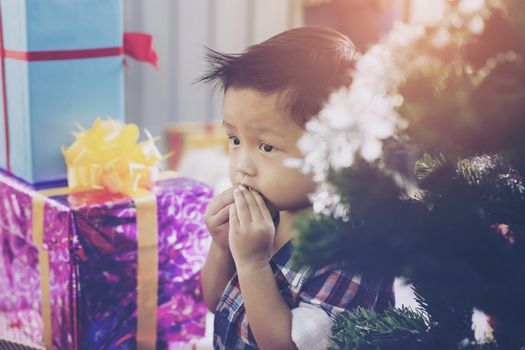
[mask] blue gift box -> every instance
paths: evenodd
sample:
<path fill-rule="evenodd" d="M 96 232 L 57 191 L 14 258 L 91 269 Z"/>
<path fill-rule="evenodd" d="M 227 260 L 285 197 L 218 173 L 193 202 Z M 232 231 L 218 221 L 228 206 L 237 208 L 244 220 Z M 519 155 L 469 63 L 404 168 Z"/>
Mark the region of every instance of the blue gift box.
<path fill-rule="evenodd" d="M 5 88 L 6 112 L 0 107 L 0 166 L 14 175 L 32 184 L 39 184 L 63 180 L 67 177 L 61 148 L 74 142 L 71 131 L 78 129 L 77 124 L 88 128 L 97 117 L 124 120 L 123 41 L 123 0 L 0 0 L 3 53 L 0 57 L 3 62 L 3 84 Z M 4 107 L 4 98 L 0 98 L 0 106 Z"/>

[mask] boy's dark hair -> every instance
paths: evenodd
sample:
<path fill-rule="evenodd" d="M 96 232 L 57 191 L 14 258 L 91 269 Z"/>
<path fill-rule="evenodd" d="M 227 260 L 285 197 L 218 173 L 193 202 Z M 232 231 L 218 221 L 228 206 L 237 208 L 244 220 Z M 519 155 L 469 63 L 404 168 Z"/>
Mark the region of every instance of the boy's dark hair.
<path fill-rule="evenodd" d="M 303 125 L 313 116 L 318 114 L 331 92 L 338 88 L 351 83 L 351 71 L 359 55 L 350 39 L 339 32 L 327 28 L 311 26 L 292 29 L 279 34 L 263 42 L 249 47 L 245 52 L 238 54 L 224 54 L 208 48 L 206 54 L 206 59 L 210 65 L 210 70 L 197 81 L 219 85 L 225 92 L 229 87 L 242 88 L 249 88 L 268 93 L 281 93 L 281 99 L 282 107 L 292 115 L 294 121 L 299 125 Z"/>

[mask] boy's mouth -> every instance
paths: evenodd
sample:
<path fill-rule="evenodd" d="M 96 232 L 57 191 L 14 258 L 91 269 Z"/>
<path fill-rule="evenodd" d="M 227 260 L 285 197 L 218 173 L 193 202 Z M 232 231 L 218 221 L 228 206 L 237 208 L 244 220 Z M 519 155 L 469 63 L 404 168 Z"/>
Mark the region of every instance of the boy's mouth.
<path fill-rule="evenodd" d="M 263 199 L 265 204 L 270 212 L 273 213 L 277 211 L 276 209 L 270 201 L 260 192 L 252 187 L 243 184 L 239 184 L 241 185 L 248 189 L 250 191 L 254 191 L 260 194 Z"/>

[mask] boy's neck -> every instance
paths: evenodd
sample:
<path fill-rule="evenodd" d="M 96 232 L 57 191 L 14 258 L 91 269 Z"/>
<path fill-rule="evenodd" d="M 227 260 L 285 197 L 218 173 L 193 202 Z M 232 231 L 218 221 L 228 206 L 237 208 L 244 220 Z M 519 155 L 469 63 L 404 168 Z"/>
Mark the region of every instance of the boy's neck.
<path fill-rule="evenodd" d="M 294 221 L 296 217 L 301 211 L 279 211 L 279 218 L 278 223 L 276 226 L 276 234 L 274 239 L 273 248 L 273 253 L 277 252 L 281 247 L 294 237 L 295 234 Z"/>

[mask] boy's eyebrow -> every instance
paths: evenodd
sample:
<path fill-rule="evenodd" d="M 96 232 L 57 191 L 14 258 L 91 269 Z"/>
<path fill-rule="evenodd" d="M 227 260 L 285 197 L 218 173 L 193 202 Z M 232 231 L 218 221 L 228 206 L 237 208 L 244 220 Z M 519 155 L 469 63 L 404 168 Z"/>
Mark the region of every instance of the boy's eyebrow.
<path fill-rule="evenodd" d="M 258 131 L 262 134 L 267 133 L 273 134 L 279 137 L 284 138 L 285 136 L 280 132 L 278 130 L 265 128 L 253 128 Z"/>
<path fill-rule="evenodd" d="M 256 130 L 260 132 L 261 133 L 269 133 L 274 134 L 282 138 L 285 138 L 285 135 L 278 131 L 278 130 L 266 128 L 253 128 Z M 237 128 L 235 126 L 223 120 L 222 122 L 223 126 L 227 128 L 233 129 Z"/>
<path fill-rule="evenodd" d="M 233 128 L 235 127 L 224 120 L 222 120 L 222 123 L 224 127 Z"/>

